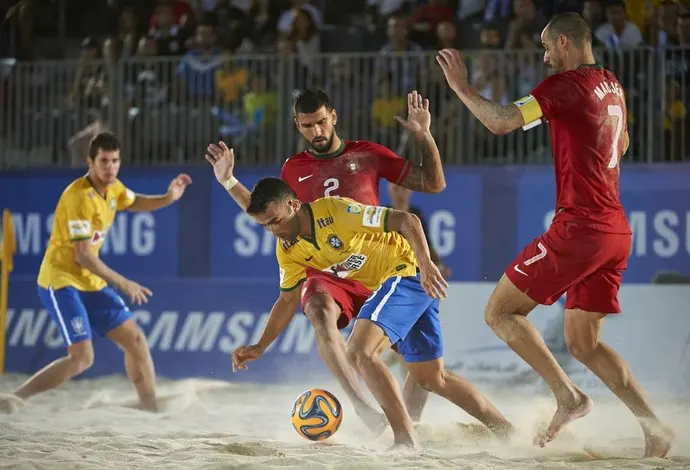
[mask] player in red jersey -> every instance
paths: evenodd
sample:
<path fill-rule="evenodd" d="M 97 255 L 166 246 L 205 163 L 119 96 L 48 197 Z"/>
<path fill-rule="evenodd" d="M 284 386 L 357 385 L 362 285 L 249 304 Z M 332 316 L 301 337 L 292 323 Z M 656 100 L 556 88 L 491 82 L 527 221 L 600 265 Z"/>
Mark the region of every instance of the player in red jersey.
<path fill-rule="evenodd" d="M 280 177 L 287 182 L 302 202 L 311 202 L 326 195 L 347 197 L 368 205 L 379 205 L 379 184 L 381 179 L 415 191 L 438 193 L 446 187 L 439 152 L 430 131 L 429 103 L 415 92 L 408 94 L 408 119 L 399 121 L 416 140 L 422 153 L 421 166 L 412 165 L 384 146 L 371 142 L 342 140 L 335 130 L 337 115 L 326 92 L 316 89 L 309 89 L 302 92 L 294 103 L 294 124 L 310 146 L 309 150 L 296 154 L 285 161 Z M 385 417 L 368 403 L 354 371 L 347 361 L 345 341 L 338 330 L 347 326 L 371 293 L 358 283 L 323 272 L 311 270 L 302 284 L 301 306 L 314 328 L 318 351 L 353 403 L 358 414 L 370 428 L 379 432 L 387 423 Z M 224 185 L 237 204 L 245 210 L 249 203 L 250 192 L 233 177 L 234 155 L 221 141 L 220 146 L 210 145 L 206 159 L 213 165 L 216 176 Z M 408 409 L 418 410 L 426 400 L 427 393 L 409 381 L 404 388 Z M 246 354 L 255 354 L 250 348 Z"/>
<path fill-rule="evenodd" d="M 535 443 L 542 446 L 553 439 L 567 423 L 589 413 L 593 403 L 563 371 L 534 327 L 525 318 L 538 304 L 551 305 L 566 293 L 565 338 L 571 354 L 588 367 L 623 401 L 639 420 L 645 436 L 647 457 L 664 457 L 670 449 L 673 433 L 658 420 L 632 376 L 628 366 L 611 348 L 600 341 L 601 328 L 606 315 L 620 313 L 617 295 L 631 247 L 631 231 L 619 198 L 619 160 L 628 148 L 629 138 L 626 128 L 626 103 L 622 87 L 613 73 L 596 64 L 592 52 L 591 31 L 586 21 L 577 13 L 564 13 L 553 18 L 541 34 L 545 50 L 544 61 L 556 71 L 535 88 L 531 94 L 509 105 L 501 105 L 485 99 L 468 84 L 466 67 L 458 50 L 441 50 L 437 58 L 450 86 L 475 116 L 494 134 L 505 134 L 521 127 L 529 128 L 544 120 L 548 121 L 553 149 L 557 190 L 556 215 L 549 229 L 527 246 L 508 268 L 493 292 L 485 311 L 486 321 L 501 339 L 540 374 L 553 391 L 557 401 L 557 410 L 548 429 L 535 436 Z"/>

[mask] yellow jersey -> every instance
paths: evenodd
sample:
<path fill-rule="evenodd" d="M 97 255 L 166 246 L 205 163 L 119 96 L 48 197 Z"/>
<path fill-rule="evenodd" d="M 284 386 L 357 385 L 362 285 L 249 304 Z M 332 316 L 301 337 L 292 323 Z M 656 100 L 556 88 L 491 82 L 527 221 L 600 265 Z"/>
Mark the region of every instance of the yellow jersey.
<path fill-rule="evenodd" d="M 384 207 L 362 205 L 351 199 L 336 197 L 323 197 L 306 206 L 310 212 L 312 227 L 312 240 L 298 237 L 296 241 L 278 240 L 276 250 L 280 274 L 280 290 L 285 291 L 293 290 L 306 280 L 308 268 L 330 273 L 335 276 L 359 282 L 372 292 L 392 276 L 415 276 L 417 269 L 417 260 L 408 242 L 399 232 L 388 232 L 389 209 Z"/>
<path fill-rule="evenodd" d="M 94 187 L 87 175 L 71 183 L 63 192 L 56 206 L 52 229 L 47 248 L 40 269 L 37 281 L 40 287 L 57 289 L 69 286 L 81 291 L 95 291 L 103 289 L 108 284 L 102 278 L 81 267 L 75 260 L 73 245 L 75 241 L 90 240 L 90 250 L 97 256 L 117 213 L 130 207 L 135 201 L 135 193 L 128 189 L 118 180 L 108 186 L 104 197 Z"/>

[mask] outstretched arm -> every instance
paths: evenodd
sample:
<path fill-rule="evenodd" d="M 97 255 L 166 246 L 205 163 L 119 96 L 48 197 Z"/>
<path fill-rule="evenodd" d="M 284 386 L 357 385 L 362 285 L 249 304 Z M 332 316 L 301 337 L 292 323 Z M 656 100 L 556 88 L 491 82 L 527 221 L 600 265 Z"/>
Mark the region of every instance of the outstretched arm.
<path fill-rule="evenodd" d="M 187 174 L 181 174 L 172 180 L 166 194 L 158 195 L 153 195 L 137 194 L 134 202 L 126 209 L 135 212 L 148 212 L 157 210 L 168 206 L 181 198 L 187 186 L 193 182 Z"/>

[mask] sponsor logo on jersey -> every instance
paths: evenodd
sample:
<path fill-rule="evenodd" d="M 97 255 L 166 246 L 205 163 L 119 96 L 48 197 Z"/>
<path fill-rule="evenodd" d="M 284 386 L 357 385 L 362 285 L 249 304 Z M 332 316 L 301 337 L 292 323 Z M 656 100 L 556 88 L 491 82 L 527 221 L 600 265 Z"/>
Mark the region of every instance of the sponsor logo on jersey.
<path fill-rule="evenodd" d="M 341 250 L 343 247 L 343 242 L 334 234 L 332 234 L 328 236 L 327 241 L 329 245 L 333 248 L 337 250 Z"/>
<path fill-rule="evenodd" d="M 91 225 L 89 221 L 85 220 L 68 220 L 68 227 L 69 233 L 72 238 L 81 237 L 88 237 L 91 232 Z"/>
<path fill-rule="evenodd" d="M 354 271 L 358 271 L 362 269 L 367 259 L 367 256 L 363 254 L 353 254 L 341 263 L 333 265 L 323 270 L 323 271 L 328 272 L 340 278 L 345 278 Z"/>
<path fill-rule="evenodd" d="M 318 227 L 323 229 L 324 228 L 330 225 L 334 222 L 334 220 L 332 216 L 328 216 L 328 217 L 318 219 L 317 222 Z"/>
<path fill-rule="evenodd" d="M 104 240 L 106 236 L 107 232 L 103 231 L 99 231 L 97 230 L 92 233 L 90 244 L 91 242 L 92 246 L 94 244 L 102 243 Z"/>
<path fill-rule="evenodd" d="M 396 272 L 398 272 L 403 270 L 408 266 L 405 264 L 401 264 L 396 267 Z"/>
<path fill-rule="evenodd" d="M 297 243 L 297 240 L 293 240 L 281 239 L 280 241 L 282 249 L 285 251 L 286 251 Z"/>
<path fill-rule="evenodd" d="M 374 228 L 381 227 L 383 219 L 384 207 L 378 206 L 368 206 L 364 211 L 363 218 L 363 222 L 362 222 L 365 227 L 370 227 Z"/>
<path fill-rule="evenodd" d="M 109 201 L 110 208 L 111 210 L 115 210 L 116 206 L 116 203 L 114 198 L 111 198 Z"/>
<path fill-rule="evenodd" d="M 358 204 L 352 204 L 348 206 L 347 212 L 350 213 L 354 214 L 358 214 L 362 212 L 362 206 Z"/>

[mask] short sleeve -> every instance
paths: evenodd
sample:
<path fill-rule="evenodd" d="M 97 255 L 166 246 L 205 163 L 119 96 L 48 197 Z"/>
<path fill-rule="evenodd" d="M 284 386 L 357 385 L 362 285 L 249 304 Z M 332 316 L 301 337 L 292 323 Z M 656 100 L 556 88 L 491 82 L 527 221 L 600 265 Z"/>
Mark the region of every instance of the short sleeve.
<path fill-rule="evenodd" d="M 291 246 L 287 241 L 279 239 L 276 245 L 276 255 L 279 266 L 279 274 L 280 290 L 285 292 L 293 290 L 301 285 L 306 279 L 306 271 L 305 267 L 294 260 L 290 253 Z"/>
<path fill-rule="evenodd" d="M 329 201 L 332 206 L 330 212 L 332 213 L 338 229 L 346 233 L 351 236 L 357 233 L 377 233 L 388 232 L 388 220 L 390 212 L 389 208 L 381 206 L 376 206 L 364 205 L 349 199 L 333 198 Z"/>
<path fill-rule="evenodd" d="M 548 120 L 556 117 L 565 110 L 569 109 L 580 96 L 579 87 L 569 79 L 565 78 L 564 74 L 557 74 L 548 77 L 541 82 L 532 92 L 530 96 L 536 100 L 542 114 Z"/>
<path fill-rule="evenodd" d="M 90 240 L 93 233 L 93 223 L 95 212 L 95 206 L 93 202 L 86 193 L 70 194 L 69 193 L 64 195 L 60 202 L 61 208 L 64 213 L 67 226 L 67 230 L 71 241 Z"/>
<path fill-rule="evenodd" d="M 373 143 L 370 143 L 373 152 L 376 156 L 378 161 L 378 171 L 379 177 L 395 184 L 401 184 L 407 176 L 410 170 L 410 163 L 396 154 L 391 150 L 385 146 Z"/>
<path fill-rule="evenodd" d="M 127 209 L 132 206 L 136 199 L 136 194 L 122 183 L 118 181 L 117 190 L 117 211 L 123 211 Z"/>

